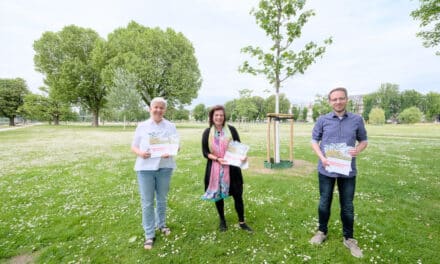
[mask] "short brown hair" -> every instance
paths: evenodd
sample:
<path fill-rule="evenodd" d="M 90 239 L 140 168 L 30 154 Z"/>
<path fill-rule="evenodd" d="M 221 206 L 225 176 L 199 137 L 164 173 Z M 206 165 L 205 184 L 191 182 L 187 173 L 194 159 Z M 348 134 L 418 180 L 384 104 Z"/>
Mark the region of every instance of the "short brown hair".
<path fill-rule="evenodd" d="M 226 115 L 224 106 L 220 105 L 215 105 L 217 106 L 214 106 L 210 109 L 209 114 L 209 125 L 210 127 L 214 124 L 213 117 L 215 111 L 222 110 L 224 115 L 224 120 L 222 125 L 224 126 L 225 125 Z"/>
<path fill-rule="evenodd" d="M 329 92 L 328 96 L 328 100 L 330 100 L 330 96 L 333 92 L 337 91 L 341 91 L 345 93 L 345 97 L 348 98 L 348 93 L 346 88 L 340 87 L 338 87 L 333 89 Z"/>

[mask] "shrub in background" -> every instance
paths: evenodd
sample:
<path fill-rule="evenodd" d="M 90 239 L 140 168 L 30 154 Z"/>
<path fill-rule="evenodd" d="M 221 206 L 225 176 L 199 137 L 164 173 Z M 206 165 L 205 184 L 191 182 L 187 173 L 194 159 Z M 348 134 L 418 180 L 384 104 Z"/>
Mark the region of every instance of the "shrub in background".
<path fill-rule="evenodd" d="M 409 107 L 411 108 L 407 108 L 401 112 L 398 116 L 398 120 L 400 123 L 409 124 L 413 124 L 421 121 L 423 115 L 419 108 L 415 107 Z"/>
<path fill-rule="evenodd" d="M 383 125 L 385 122 L 385 113 L 383 109 L 375 107 L 375 108 L 372 109 L 369 114 L 369 124 L 378 125 Z"/>

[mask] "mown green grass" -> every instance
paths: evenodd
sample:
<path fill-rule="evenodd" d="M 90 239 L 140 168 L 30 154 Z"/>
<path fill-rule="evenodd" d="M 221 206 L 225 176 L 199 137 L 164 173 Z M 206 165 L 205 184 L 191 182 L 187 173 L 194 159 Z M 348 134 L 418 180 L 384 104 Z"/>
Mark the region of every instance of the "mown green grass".
<path fill-rule="evenodd" d="M 214 204 L 201 200 L 205 162 L 201 154 L 200 137 L 206 124 L 181 123 L 177 125 L 181 138 L 181 150 L 177 159 L 178 167 L 173 175 L 169 197 L 168 224 L 173 231 L 169 237 L 159 236 L 153 251 L 144 251 L 138 188 L 133 167 L 135 157 L 129 149 L 135 128 L 109 127 L 92 128 L 81 126 L 36 126 L 0 132 L 0 262 L 28 260 L 38 263 L 322 263 L 438 263 L 440 243 L 440 182 L 439 177 L 440 125 L 406 125 L 368 126 L 369 146 L 358 160 L 359 172 L 355 202 L 355 234 L 366 257 L 360 260 L 354 259 L 342 244 L 337 191 L 330 221 L 328 241 L 321 246 L 312 246 L 308 242 L 316 227 L 318 194 L 316 170 L 316 158 L 310 147 L 311 124 L 295 124 L 295 167 L 287 170 L 270 170 L 263 167 L 266 154 L 266 124 L 236 124 L 243 142 L 250 145 L 250 168 L 244 171 L 245 185 L 244 199 L 247 222 L 256 231 L 249 235 L 236 227 L 237 219 L 232 198 L 226 201 L 226 215 L 230 230 L 222 234 L 217 231 L 218 222 Z M 288 125 L 282 125 L 281 159 L 288 159 Z"/>

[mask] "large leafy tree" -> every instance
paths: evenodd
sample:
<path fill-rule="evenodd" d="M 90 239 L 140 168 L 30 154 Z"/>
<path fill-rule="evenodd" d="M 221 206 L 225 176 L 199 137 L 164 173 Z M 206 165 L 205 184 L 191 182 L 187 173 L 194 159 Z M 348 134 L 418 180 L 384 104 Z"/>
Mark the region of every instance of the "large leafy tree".
<path fill-rule="evenodd" d="M 25 96 L 29 91 L 26 83 L 24 79 L 20 78 L 13 79 L 0 79 L 0 116 L 8 117 L 9 121 L 9 126 L 15 126 L 14 120 L 19 112 L 19 108 L 23 105 Z"/>
<path fill-rule="evenodd" d="M 293 41 L 301 36 L 303 26 L 308 22 L 309 18 L 315 15 L 314 10 L 309 10 L 302 12 L 306 1 L 304 0 L 260 0 L 258 9 L 254 9 L 250 12 L 255 16 L 257 24 L 262 28 L 270 39 L 272 44 L 267 51 L 260 47 L 248 46 L 243 48 L 242 52 L 246 53 L 257 60 L 258 66 L 253 66 L 246 60 L 239 70 L 242 72 L 249 73 L 254 75 L 261 74 L 265 76 L 270 84 L 274 86 L 276 99 L 275 102 L 275 113 L 279 113 L 279 91 L 284 81 L 298 73 L 303 74 L 308 67 L 324 54 L 327 45 L 331 44 L 331 38 L 324 40 L 324 46 L 319 46 L 313 42 L 309 42 L 299 51 L 294 51 L 292 48 Z M 275 143 L 275 162 L 279 164 L 279 141 L 278 122 L 276 122 Z"/>
<path fill-rule="evenodd" d="M 440 43 L 440 0 L 420 0 L 420 8 L 411 12 L 411 14 L 415 20 L 416 19 L 420 21 L 420 27 L 426 29 L 417 33 L 417 36 L 423 39 L 423 45 L 428 48 L 438 46 Z M 436 51 L 436 55 L 440 55 L 440 51 Z"/>
<path fill-rule="evenodd" d="M 105 72 L 106 81 L 111 82 L 114 80 L 113 76 L 115 68 L 121 68 L 130 73 L 134 74 L 137 77 L 136 88 L 144 102 L 149 105 L 152 99 L 157 96 L 164 97 L 171 107 L 188 104 L 196 97 L 202 81 L 194 49 L 191 43 L 182 33 L 178 33 L 171 29 L 162 30 L 158 28 L 151 28 L 145 27 L 135 22 L 130 22 L 126 28 L 120 28 L 116 30 L 108 36 L 108 49 L 109 53 L 112 58 Z"/>
<path fill-rule="evenodd" d="M 71 25 L 64 27 L 60 32 L 47 32 L 43 33 L 42 37 L 34 42 L 34 49 L 36 53 L 34 57 L 34 62 L 37 70 L 45 75 L 45 84 L 49 87 L 51 96 L 66 102 L 74 103 L 78 103 L 93 114 L 93 125 L 98 127 L 99 113 L 105 103 L 106 88 L 101 77 L 101 72 L 107 61 L 105 43 L 94 30 Z"/>

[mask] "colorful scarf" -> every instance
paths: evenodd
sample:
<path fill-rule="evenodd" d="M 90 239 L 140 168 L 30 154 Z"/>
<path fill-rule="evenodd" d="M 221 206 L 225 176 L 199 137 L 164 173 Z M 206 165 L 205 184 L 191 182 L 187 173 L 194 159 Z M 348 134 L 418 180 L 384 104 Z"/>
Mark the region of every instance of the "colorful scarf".
<path fill-rule="evenodd" d="M 202 199 L 212 201 L 217 201 L 225 198 L 229 196 L 230 176 L 229 169 L 229 165 L 222 165 L 216 161 L 212 161 L 211 168 L 209 184 L 205 193 L 202 197 Z M 232 138 L 231 133 L 229 127 L 225 124 L 221 131 L 217 131 L 214 125 L 212 127 L 211 125 L 208 141 L 209 152 L 216 156 L 216 157 L 223 158 L 227 149 L 229 142 Z"/>

